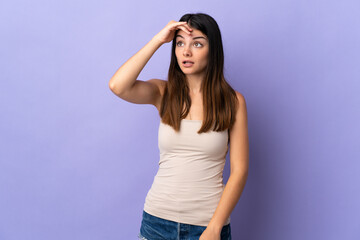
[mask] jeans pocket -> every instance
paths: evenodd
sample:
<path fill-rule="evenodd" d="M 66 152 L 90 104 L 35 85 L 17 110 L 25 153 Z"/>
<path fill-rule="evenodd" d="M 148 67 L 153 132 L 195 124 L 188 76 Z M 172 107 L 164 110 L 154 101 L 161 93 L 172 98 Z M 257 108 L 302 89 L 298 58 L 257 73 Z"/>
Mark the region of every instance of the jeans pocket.
<path fill-rule="evenodd" d="M 161 226 L 159 226 L 159 225 L 146 220 L 147 219 L 143 219 L 140 230 L 140 234 L 142 238 L 149 239 L 149 240 L 156 239 L 163 239 L 165 240 Z"/>
<path fill-rule="evenodd" d="M 149 240 L 166 240 L 175 239 L 177 235 L 177 224 L 173 222 L 153 216 L 149 214 L 145 213 L 144 214 L 141 224 L 140 233 L 141 237 L 146 239 Z"/>

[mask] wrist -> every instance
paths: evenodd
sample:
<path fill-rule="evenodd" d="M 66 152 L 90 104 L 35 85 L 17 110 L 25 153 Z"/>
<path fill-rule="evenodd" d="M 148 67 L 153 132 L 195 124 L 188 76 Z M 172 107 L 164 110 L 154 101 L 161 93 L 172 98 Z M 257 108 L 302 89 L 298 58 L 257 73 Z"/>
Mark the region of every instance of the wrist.
<path fill-rule="evenodd" d="M 217 234 L 220 234 L 223 226 L 214 222 L 210 222 L 207 227 L 207 228 Z"/>
<path fill-rule="evenodd" d="M 159 47 L 163 44 L 165 43 L 158 38 L 156 37 L 158 36 L 154 36 L 151 40 L 151 42 L 152 42 L 159 46 Z"/>

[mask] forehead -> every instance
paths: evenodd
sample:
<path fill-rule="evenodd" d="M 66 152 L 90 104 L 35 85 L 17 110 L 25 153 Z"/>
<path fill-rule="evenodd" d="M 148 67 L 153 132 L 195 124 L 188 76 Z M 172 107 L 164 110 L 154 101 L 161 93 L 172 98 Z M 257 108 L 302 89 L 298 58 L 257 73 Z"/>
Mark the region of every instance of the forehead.
<path fill-rule="evenodd" d="M 188 35 L 187 33 L 180 29 L 177 33 L 177 38 L 179 34 L 180 35 L 184 38 L 186 39 L 187 38 L 191 39 L 197 37 L 204 37 L 206 39 L 207 39 L 206 35 L 201 32 L 201 31 L 194 28 L 190 28 L 192 29 L 191 34 L 192 35 Z M 203 39 L 204 38 L 199 38 L 199 39 Z"/>

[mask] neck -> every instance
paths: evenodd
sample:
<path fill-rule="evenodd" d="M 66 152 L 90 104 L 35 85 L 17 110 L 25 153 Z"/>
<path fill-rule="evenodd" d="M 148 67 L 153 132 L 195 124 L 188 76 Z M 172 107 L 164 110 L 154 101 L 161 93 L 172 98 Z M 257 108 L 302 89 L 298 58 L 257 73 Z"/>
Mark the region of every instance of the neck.
<path fill-rule="evenodd" d="M 197 94 L 202 92 L 202 83 L 204 79 L 204 76 L 194 75 L 186 75 L 186 79 L 190 92 L 194 94 Z"/>

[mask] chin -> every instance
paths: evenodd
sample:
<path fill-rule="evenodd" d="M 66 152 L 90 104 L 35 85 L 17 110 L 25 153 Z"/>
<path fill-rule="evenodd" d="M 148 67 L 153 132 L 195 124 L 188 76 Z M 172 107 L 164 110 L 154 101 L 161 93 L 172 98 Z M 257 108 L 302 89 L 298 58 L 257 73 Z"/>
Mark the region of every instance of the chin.
<path fill-rule="evenodd" d="M 181 71 L 186 75 L 193 74 L 195 73 L 192 71 L 190 71 L 186 69 Z"/>
<path fill-rule="evenodd" d="M 184 74 L 190 75 L 198 73 L 196 70 L 190 69 L 184 68 L 186 69 L 181 69 Z"/>

